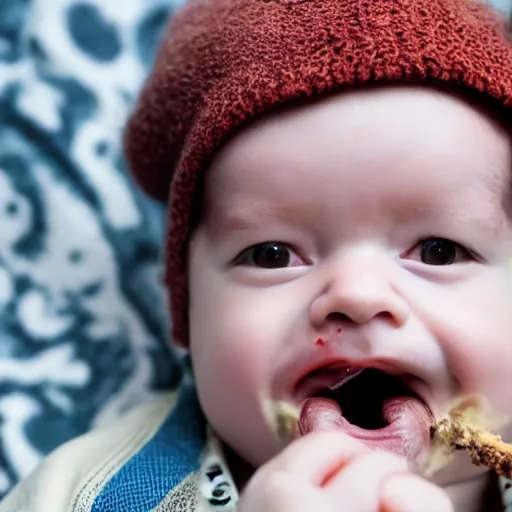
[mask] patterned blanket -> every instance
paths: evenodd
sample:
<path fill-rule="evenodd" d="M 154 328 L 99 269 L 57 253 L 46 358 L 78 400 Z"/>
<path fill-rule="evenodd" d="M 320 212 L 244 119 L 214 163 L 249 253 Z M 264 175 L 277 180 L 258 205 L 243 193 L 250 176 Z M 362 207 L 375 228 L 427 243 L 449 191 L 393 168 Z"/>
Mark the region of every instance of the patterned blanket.
<path fill-rule="evenodd" d="M 31 471 L 42 456 L 66 440 L 88 430 L 94 425 L 114 419 L 126 409 L 163 389 L 174 387 L 180 375 L 177 357 L 170 353 L 167 340 L 169 331 L 165 295 L 159 283 L 163 217 L 161 208 L 143 197 L 130 180 L 120 152 L 121 131 L 135 96 L 151 64 L 155 48 L 170 11 L 177 6 L 166 0 L 3 0 L 0 9 L 0 498 L 19 479 Z"/>

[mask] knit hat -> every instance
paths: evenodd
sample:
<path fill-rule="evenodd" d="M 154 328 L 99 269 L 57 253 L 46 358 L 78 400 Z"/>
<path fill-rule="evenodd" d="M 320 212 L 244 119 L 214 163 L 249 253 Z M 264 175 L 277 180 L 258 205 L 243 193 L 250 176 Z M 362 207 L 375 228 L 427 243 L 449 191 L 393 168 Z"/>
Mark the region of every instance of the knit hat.
<path fill-rule="evenodd" d="M 275 107 L 371 83 L 405 81 L 446 83 L 478 91 L 506 108 L 512 106 L 512 45 L 506 34 L 505 23 L 488 7 L 470 0 L 189 0 L 189 4 L 175 15 L 127 128 L 126 149 L 129 164 L 140 184 L 149 195 L 170 204 L 166 262 L 175 340 L 184 345 L 188 342 L 187 256 L 192 216 L 203 174 L 219 147 L 248 121 Z"/>

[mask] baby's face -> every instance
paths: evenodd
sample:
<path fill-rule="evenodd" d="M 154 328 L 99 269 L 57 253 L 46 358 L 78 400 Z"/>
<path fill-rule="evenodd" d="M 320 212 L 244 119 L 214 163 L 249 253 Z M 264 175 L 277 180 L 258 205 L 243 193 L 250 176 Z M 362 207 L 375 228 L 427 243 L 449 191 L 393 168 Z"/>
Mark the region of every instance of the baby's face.
<path fill-rule="evenodd" d="M 342 408 L 352 423 L 369 431 L 382 427 L 383 401 L 398 395 L 412 395 L 436 416 L 459 394 L 483 393 L 495 408 L 512 416 L 512 278 L 509 262 L 512 255 L 512 231 L 507 217 L 512 150 L 507 132 L 478 109 L 446 93 L 425 88 L 393 87 L 353 92 L 279 114 L 251 126 L 230 142 L 218 156 L 207 174 L 203 217 L 190 246 L 190 344 L 201 403 L 214 429 L 238 454 L 257 467 L 280 449 L 261 413 L 265 400 L 287 400 L 298 405 L 310 395 L 329 396 L 327 388 L 345 367 L 380 369 L 361 374 L 346 385 Z M 512 438 L 512 428 L 503 434 Z"/>

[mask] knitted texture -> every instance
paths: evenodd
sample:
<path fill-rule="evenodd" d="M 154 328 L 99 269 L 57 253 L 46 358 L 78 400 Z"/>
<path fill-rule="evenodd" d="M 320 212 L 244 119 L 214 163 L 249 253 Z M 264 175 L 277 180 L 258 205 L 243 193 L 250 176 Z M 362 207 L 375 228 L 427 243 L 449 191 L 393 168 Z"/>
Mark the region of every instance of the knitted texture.
<path fill-rule="evenodd" d="M 153 70 L 143 90 L 126 132 L 126 152 L 131 167 L 142 187 L 151 195 L 163 201 L 167 201 L 171 182 L 167 255 L 167 273 L 173 318 L 174 339 L 186 345 L 188 336 L 187 247 L 191 229 L 191 212 L 202 174 L 221 145 L 245 123 L 273 107 L 370 83 L 411 80 L 447 83 L 476 90 L 507 107 L 512 106 L 512 46 L 506 35 L 504 22 L 488 7 L 468 0 L 192 0 L 172 21 Z"/>

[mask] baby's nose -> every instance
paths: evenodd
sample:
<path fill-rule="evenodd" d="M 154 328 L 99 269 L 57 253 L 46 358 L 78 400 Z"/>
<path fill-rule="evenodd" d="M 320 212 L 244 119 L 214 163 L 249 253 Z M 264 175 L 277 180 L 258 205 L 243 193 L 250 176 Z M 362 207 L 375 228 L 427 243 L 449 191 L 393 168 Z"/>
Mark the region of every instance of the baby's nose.
<path fill-rule="evenodd" d="M 409 312 L 409 307 L 405 299 L 399 294 L 393 281 L 393 272 L 390 268 L 390 263 L 374 255 L 363 255 L 351 254 L 337 259 L 327 270 L 325 276 L 325 285 L 322 291 L 312 304 L 311 309 L 311 320 L 314 325 L 319 327 L 331 322 L 365 324 L 378 317 L 385 319 L 397 326 L 401 326 L 406 322 Z"/>

